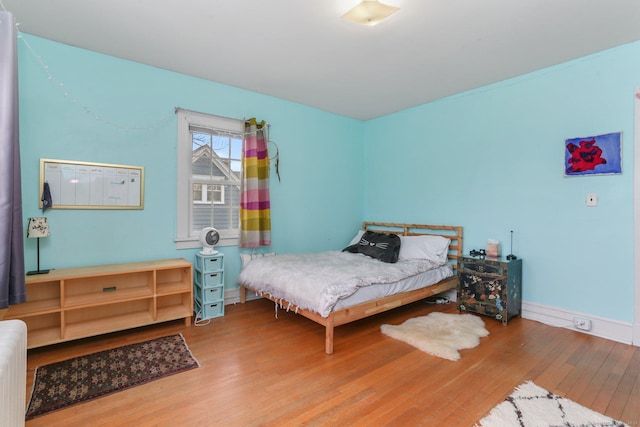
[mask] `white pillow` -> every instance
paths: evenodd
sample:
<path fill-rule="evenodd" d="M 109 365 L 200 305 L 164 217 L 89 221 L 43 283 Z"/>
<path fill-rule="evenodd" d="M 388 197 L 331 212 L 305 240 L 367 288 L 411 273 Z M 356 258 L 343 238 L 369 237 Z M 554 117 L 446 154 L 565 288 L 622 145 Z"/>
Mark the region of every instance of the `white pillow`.
<path fill-rule="evenodd" d="M 399 255 L 399 261 L 414 259 L 426 259 L 442 263 L 447 262 L 447 257 L 450 243 L 450 239 L 440 236 L 424 235 L 426 236 L 400 236 L 401 244 Z"/>
<path fill-rule="evenodd" d="M 358 243 L 361 239 L 364 233 L 364 230 L 359 230 L 356 235 L 350 242 L 348 246 L 350 246 Z"/>

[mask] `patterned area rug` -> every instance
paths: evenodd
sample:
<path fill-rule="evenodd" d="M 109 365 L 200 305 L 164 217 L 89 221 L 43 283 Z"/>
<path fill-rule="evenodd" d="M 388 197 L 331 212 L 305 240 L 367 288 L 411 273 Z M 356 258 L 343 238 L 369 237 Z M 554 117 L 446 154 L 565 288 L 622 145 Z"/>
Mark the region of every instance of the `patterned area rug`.
<path fill-rule="evenodd" d="M 556 395 L 540 387 L 529 381 L 519 387 L 503 402 L 494 408 L 486 417 L 482 419 L 476 427 L 549 427 L 558 426 L 575 427 L 579 426 L 586 427 L 628 426 L 623 423 L 586 408 L 568 399 Z"/>
<path fill-rule="evenodd" d="M 182 335 L 177 334 L 86 355 L 43 366 L 36 369 L 31 398 L 27 407 L 26 420 L 54 411 L 171 375 L 198 367 L 199 363 L 192 355 Z"/>
<path fill-rule="evenodd" d="M 480 342 L 480 337 L 488 336 L 489 332 L 485 329 L 483 320 L 473 314 L 454 314 L 434 312 L 428 315 L 409 319 L 400 325 L 382 325 L 381 330 L 384 334 L 407 343 L 423 351 L 432 355 L 454 361 L 460 360 L 460 354 L 458 350 L 476 347 Z"/>

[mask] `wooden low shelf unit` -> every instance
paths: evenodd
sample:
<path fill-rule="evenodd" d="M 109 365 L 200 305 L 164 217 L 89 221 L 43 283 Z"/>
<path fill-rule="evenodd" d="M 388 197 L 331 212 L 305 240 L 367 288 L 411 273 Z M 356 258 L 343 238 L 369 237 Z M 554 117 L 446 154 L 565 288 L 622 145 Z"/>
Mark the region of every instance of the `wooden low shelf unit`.
<path fill-rule="evenodd" d="M 28 349 L 91 336 L 183 318 L 186 326 L 190 326 L 193 312 L 193 295 L 192 290 L 193 272 L 191 263 L 183 259 L 165 260 L 52 270 L 48 274 L 28 276 L 26 280 L 27 302 L 13 305 L 5 312 L 4 319 L 22 319 L 27 325 Z"/>

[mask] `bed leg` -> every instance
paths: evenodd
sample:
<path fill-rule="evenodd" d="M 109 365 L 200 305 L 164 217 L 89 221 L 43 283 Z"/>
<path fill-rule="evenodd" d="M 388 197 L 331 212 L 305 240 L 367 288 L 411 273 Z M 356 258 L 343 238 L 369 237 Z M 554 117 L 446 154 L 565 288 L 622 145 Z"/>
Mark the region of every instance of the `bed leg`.
<path fill-rule="evenodd" d="M 334 331 L 334 327 L 333 322 L 331 322 L 326 325 L 325 342 L 325 348 L 326 354 L 332 354 L 333 352 Z"/>
<path fill-rule="evenodd" d="M 239 290 L 240 303 L 244 304 L 246 301 L 246 287 L 245 289 L 244 285 L 240 285 Z"/>

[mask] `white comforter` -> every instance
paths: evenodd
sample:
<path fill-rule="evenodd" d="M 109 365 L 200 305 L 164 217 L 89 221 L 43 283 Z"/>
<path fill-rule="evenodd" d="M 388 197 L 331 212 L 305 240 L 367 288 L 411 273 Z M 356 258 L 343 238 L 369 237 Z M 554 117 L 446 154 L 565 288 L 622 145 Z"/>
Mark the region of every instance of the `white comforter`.
<path fill-rule="evenodd" d="M 379 261 L 364 255 L 337 251 L 330 251 L 312 254 L 290 254 L 256 258 L 247 264 L 238 277 L 239 283 L 245 284 L 261 294 L 267 294 L 279 299 L 283 299 L 301 308 L 316 312 L 326 318 L 338 301 L 353 294 L 358 288 L 374 284 L 392 283 L 442 265 L 432 261 L 419 259 L 408 260 L 392 264 Z"/>

